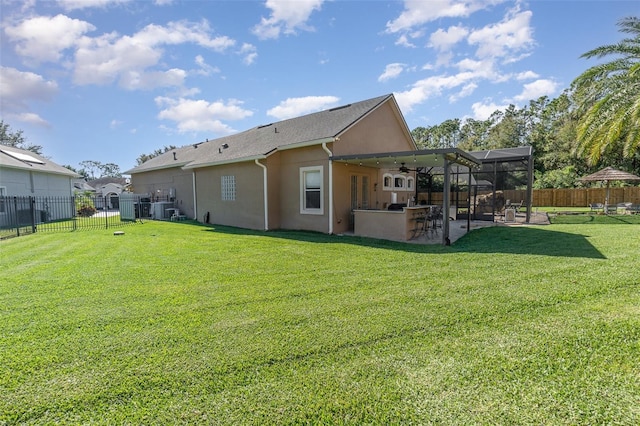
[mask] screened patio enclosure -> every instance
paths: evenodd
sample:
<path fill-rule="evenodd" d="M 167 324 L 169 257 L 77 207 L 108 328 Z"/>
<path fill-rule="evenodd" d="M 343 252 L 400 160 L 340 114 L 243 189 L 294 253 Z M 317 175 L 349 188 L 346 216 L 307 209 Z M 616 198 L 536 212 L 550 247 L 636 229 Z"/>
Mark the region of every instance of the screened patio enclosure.
<path fill-rule="evenodd" d="M 467 167 L 460 165 L 453 165 L 450 169 L 451 191 L 451 204 L 457 206 L 457 219 L 466 219 L 468 214 L 474 220 L 494 221 L 504 213 L 505 207 L 518 205 L 525 215 L 525 221 L 529 224 L 531 210 L 533 182 L 533 162 L 532 147 L 523 147 L 467 152 L 481 165 L 472 169 L 470 175 Z M 425 169 L 421 173 L 426 175 L 418 180 L 418 192 L 427 194 L 428 203 L 439 198 L 441 186 L 434 182 L 442 181 L 444 172 L 442 168 Z"/>
<path fill-rule="evenodd" d="M 521 147 L 495 150 L 466 152 L 456 148 L 421 150 L 404 152 L 335 156 L 331 158 L 333 162 L 385 169 L 396 169 L 403 173 L 410 172 L 415 173 L 417 183 L 415 189 L 415 200 L 416 204 L 440 205 L 446 213 L 443 218 L 443 244 L 447 244 L 448 238 L 449 219 L 458 220 L 482 220 L 495 221 L 497 216 L 503 214 L 507 200 L 522 204 L 522 210 L 526 210 L 526 223 L 530 222 L 533 176 L 533 159 L 531 147 Z M 504 197 L 513 194 L 512 199 Z"/>
<path fill-rule="evenodd" d="M 429 171 L 442 170 L 442 184 L 441 196 L 439 200 L 431 200 L 430 204 L 442 206 L 442 211 L 447 212 L 451 203 L 453 169 L 458 170 L 459 174 L 464 168 L 469 179 L 472 169 L 479 167 L 481 163 L 468 153 L 456 148 L 421 150 L 414 151 L 337 156 L 331 157 L 332 163 L 341 163 L 379 169 L 394 169 L 403 174 L 415 173 L 416 177 L 428 175 Z M 449 225 L 450 215 L 444 214 L 442 218 L 442 244 L 449 245 Z M 427 201 L 416 185 L 415 202 Z M 465 199 L 471 198 L 466 194 Z"/>

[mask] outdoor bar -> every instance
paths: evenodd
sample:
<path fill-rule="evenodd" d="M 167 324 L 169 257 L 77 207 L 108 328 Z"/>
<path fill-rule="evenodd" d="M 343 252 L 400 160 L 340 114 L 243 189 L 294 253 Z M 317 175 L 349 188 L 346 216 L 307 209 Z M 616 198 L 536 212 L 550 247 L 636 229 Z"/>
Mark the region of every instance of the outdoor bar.
<path fill-rule="evenodd" d="M 441 226 L 441 242 L 445 245 L 450 244 L 449 233 L 449 213 L 451 186 L 451 166 L 456 164 L 467 168 L 470 182 L 472 170 L 480 166 L 480 162 L 471 155 L 457 148 L 447 148 L 376 154 L 335 156 L 330 159 L 334 162 L 386 170 L 391 170 L 401 165 L 418 173 L 440 167 L 443 171 L 444 183 L 443 198 L 441 207 L 443 212 Z M 396 210 L 380 209 L 354 210 L 354 235 L 404 241 L 412 239 L 415 235 L 417 218 L 426 214 L 428 209 L 434 206 L 404 206 Z M 470 227 L 470 218 L 468 218 L 467 231 Z"/>
<path fill-rule="evenodd" d="M 354 210 L 354 235 L 399 241 L 404 241 L 412 239 L 419 235 L 424 228 L 424 221 L 428 214 L 430 207 L 426 206 L 414 206 L 412 207 L 404 207 L 400 210 L 373 210 L 369 209 L 361 210 Z"/>

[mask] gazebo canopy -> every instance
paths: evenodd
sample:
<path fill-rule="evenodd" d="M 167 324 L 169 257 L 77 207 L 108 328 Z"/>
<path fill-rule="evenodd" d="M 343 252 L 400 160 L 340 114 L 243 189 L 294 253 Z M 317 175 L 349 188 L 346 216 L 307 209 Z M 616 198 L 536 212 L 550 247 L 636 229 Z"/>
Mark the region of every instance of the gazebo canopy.
<path fill-rule="evenodd" d="M 579 178 L 580 181 L 602 181 L 606 182 L 615 181 L 633 181 L 640 180 L 640 177 L 631 173 L 615 169 L 611 167 L 607 167 L 592 174 Z"/>

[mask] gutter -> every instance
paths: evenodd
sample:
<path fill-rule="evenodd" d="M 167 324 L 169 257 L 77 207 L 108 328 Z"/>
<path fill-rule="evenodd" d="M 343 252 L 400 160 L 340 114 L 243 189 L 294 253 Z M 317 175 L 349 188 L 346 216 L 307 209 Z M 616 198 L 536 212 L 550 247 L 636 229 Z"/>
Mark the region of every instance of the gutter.
<path fill-rule="evenodd" d="M 197 204 L 196 185 L 196 175 L 194 170 L 192 173 L 193 198 L 194 212 L 194 220 L 198 221 L 197 220 L 198 216 L 197 211 Z"/>
<path fill-rule="evenodd" d="M 333 210 L 333 171 L 332 173 L 333 165 L 333 161 L 332 159 L 333 155 L 331 151 L 327 148 L 327 142 L 322 142 L 322 149 L 328 154 L 329 160 L 329 168 L 328 172 L 329 176 L 328 175 L 329 181 L 329 206 L 328 210 L 329 216 L 329 228 L 328 230 L 329 234 L 333 234 L 333 215 L 334 217 Z M 332 142 L 336 140 L 338 138 L 333 138 Z"/>
<path fill-rule="evenodd" d="M 254 163 L 263 169 L 263 181 L 264 211 L 264 230 L 268 232 L 268 196 L 267 173 L 267 167 L 258 161 L 256 158 Z"/>

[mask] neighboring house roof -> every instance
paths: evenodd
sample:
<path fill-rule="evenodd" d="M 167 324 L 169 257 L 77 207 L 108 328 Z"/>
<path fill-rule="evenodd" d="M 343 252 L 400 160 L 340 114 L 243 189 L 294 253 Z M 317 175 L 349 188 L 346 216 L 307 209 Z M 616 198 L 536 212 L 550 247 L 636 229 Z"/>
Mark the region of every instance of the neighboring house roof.
<path fill-rule="evenodd" d="M 104 177 L 88 181 L 87 182 L 89 185 L 95 188 L 100 188 L 109 183 L 120 185 L 122 187 L 128 184 L 127 180 L 129 179 L 122 177 Z"/>
<path fill-rule="evenodd" d="M 35 171 L 72 177 L 78 177 L 78 174 L 62 166 L 61 166 L 46 158 L 30 151 L 4 145 L 0 145 L 0 167 L 19 169 L 30 171 Z"/>
<path fill-rule="evenodd" d="M 77 179 L 73 181 L 74 190 L 75 189 L 85 192 L 83 191 L 88 191 L 95 192 L 95 188 L 90 185 L 83 179 Z"/>
<path fill-rule="evenodd" d="M 202 143 L 184 146 L 167 152 L 125 172 L 129 174 L 175 167 L 194 168 L 245 161 L 264 158 L 275 151 L 319 144 L 323 142 L 330 142 L 334 140 L 356 123 L 385 102 L 391 100 L 395 103 L 394 96 L 390 94 L 354 103 L 299 117 L 255 127 L 246 131 Z"/>

